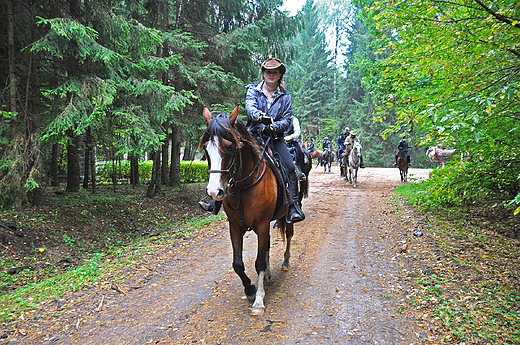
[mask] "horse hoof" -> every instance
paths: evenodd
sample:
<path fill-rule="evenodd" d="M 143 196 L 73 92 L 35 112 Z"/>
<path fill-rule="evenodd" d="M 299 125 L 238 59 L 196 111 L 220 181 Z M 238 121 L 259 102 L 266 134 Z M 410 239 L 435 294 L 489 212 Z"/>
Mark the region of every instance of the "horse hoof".
<path fill-rule="evenodd" d="M 281 271 L 289 271 L 290 269 L 290 265 L 288 264 L 283 264 L 281 269 L 283 270 Z"/>
<path fill-rule="evenodd" d="M 264 314 L 264 308 L 252 308 L 251 312 L 251 316 L 259 316 Z"/>

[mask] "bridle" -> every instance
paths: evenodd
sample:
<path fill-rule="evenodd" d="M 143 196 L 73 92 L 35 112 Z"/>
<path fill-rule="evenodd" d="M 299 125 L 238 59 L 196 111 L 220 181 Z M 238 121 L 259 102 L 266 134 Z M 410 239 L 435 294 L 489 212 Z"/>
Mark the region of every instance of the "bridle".
<path fill-rule="evenodd" d="M 267 164 L 264 161 L 264 167 L 260 170 L 260 164 L 263 160 L 263 156 L 268 145 L 267 141 L 265 145 L 258 161 L 248 175 L 241 179 L 237 180 L 237 176 L 241 176 L 243 171 L 243 160 L 242 149 L 243 143 L 239 140 L 239 145 L 235 147 L 233 158 L 227 169 L 212 169 L 208 170 L 208 174 L 215 173 L 225 173 L 230 175 L 230 177 L 225 184 L 225 190 L 236 190 L 239 195 L 245 193 L 260 181 L 265 172 Z M 236 187 L 243 182 L 247 181 L 253 175 L 256 170 L 256 176 L 254 182 L 246 186 L 242 186 L 237 189 Z M 239 162 L 237 170 L 237 161 Z M 239 138 L 238 133 L 235 133 Z"/>

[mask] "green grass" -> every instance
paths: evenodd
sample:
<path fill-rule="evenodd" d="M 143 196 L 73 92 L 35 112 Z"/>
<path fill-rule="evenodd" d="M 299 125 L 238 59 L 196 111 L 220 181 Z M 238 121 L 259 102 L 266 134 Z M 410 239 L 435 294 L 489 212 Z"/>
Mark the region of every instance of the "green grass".
<path fill-rule="evenodd" d="M 142 256 L 153 252 L 166 245 L 170 245 L 178 240 L 179 236 L 189 236 L 198 229 L 205 227 L 218 220 L 223 220 L 226 216 L 222 212 L 219 216 L 205 215 L 193 217 L 181 225 L 177 223 L 170 227 L 165 226 L 165 231 L 158 237 L 136 239 L 130 243 L 113 243 L 105 253 L 95 253 L 82 265 L 38 282 L 30 283 L 8 294 L 0 296 L 0 322 L 6 322 L 13 321 L 22 313 L 37 307 L 41 303 L 48 300 L 59 299 L 67 293 L 89 288 L 95 285 L 102 285 L 107 279 L 114 283 L 118 283 L 124 280 L 121 271 L 138 261 Z M 33 272 L 27 270 L 15 275 L 0 273 L 0 286 L 11 286 L 16 285 L 18 280 L 25 280 L 29 277 L 34 276 Z M 3 272 L 15 262 L 4 261 L 1 266 Z M 65 235 L 62 240 L 70 244 L 74 244 L 74 240 Z M 168 222 L 170 226 L 175 222 Z"/>

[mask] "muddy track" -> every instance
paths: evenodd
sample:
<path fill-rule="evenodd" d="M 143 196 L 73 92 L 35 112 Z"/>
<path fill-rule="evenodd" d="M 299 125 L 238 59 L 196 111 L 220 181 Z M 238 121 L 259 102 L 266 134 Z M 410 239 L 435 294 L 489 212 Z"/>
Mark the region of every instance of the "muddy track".
<path fill-rule="evenodd" d="M 394 206 L 390 201 L 393 187 L 400 185 L 398 169 L 369 168 L 360 170 L 356 190 L 339 177 L 339 167 L 335 166 L 330 174 L 320 168 L 311 170 L 309 198 L 304 200 L 303 207 L 307 217 L 305 221 L 296 224 L 292 249 L 291 270 L 281 271 L 284 245 L 276 229 L 271 230 L 271 279 L 266 291 L 264 316 L 254 317 L 249 316 L 250 303 L 245 299 L 240 281 L 231 266 L 232 255 L 226 222 L 220 222 L 176 246 L 165 248 L 149 259 L 128 269 L 130 277 L 113 289 L 92 289 L 69 296 L 61 304 L 51 307 L 62 309 L 59 317 L 42 311 L 36 321 L 20 321 L 15 325 L 21 332 L 14 344 L 303 344 L 421 344 L 427 336 L 415 321 L 397 312 L 398 295 L 391 293 L 402 277 L 396 257 L 402 244 L 398 239 Z M 256 235 L 248 232 L 245 241 L 246 272 L 255 282 L 254 262 L 256 251 Z M 410 169 L 411 177 L 427 177 L 428 170 Z"/>

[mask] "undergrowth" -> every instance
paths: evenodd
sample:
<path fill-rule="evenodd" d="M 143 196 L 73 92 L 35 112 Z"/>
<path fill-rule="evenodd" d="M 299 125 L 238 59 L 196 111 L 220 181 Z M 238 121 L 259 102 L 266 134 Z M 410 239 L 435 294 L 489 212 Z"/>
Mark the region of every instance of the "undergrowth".
<path fill-rule="evenodd" d="M 31 308 L 57 302 L 67 293 L 94 287 L 109 288 L 111 284 L 117 281 L 119 272 L 137 262 L 143 255 L 147 255 L 161 246 L 167 246 L 190 237 L 193 232 L 215 221 L 215 216 L 204 215 L 198 208 L 197 202 L 204 193 L 204 185 L 194 185 L 173 189 L 165 189 L 153 199 L 145 198 L 146 186 L 135 189 L 128 186 L 118 186 L 116 193 L 109 187 L 101 187 L 95 195 L 82 189 L 78 192 L 64 195 L 47 192 L 46 203 L 42 207 L 26 209 L 22 212 L 9 211 L 0 214 L 0 222 L 11 227 L 0 227 L 0 240 L 3 245 L 0 249 L 0 320 L 4 325 L 18 318 L 29 317 Z"/>
<path fill-rule="evenodd" d="M 482 344 L 520 344 L 520 242 L 517 238 L 519 219 L 513 215 L 512 209 L 497 201 L 486 199 L 484 194 L 481 199 L 463 197 L 464 192 L 470 193 L 467 186 L 461 189 L 455 188 L 454 180 L 460 177 L 456 169 L 446 168 L 432 173 L 430 179 L 420 183 L 408 184 L 397 188 L 397 195 L 405 199 L 408 204 L 419 210 L 428 224 L 428 241 L 415 241 L 418 245 L 410 255 L 408 277 L 413 284 L 413 288 L 408 297 L 414 314 L 429 329 L 430 337 L 429 341 L 433 343 Z M 446 180 L 439 183 L 441 177 Z"/>

